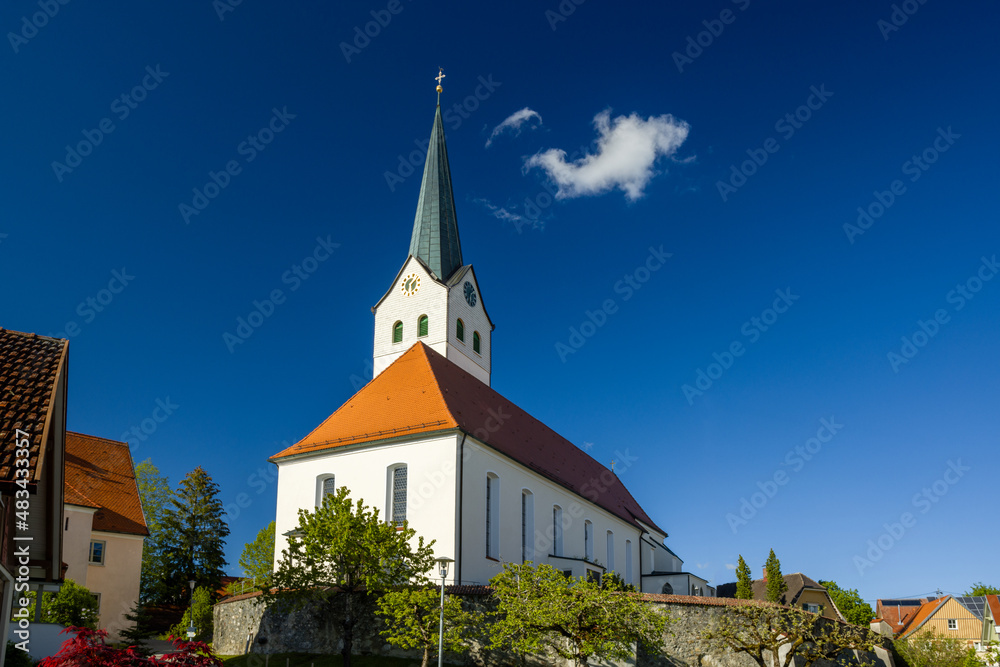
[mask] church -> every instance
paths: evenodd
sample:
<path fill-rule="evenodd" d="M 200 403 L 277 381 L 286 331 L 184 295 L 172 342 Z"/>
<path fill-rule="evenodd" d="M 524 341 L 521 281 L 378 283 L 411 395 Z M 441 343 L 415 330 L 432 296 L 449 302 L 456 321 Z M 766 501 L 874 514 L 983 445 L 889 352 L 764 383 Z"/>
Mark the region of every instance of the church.
<path fill-rule="evenodd" d="M 454 559 L 448 575 L 451 584 L 484 585 L 508 562 L 548 563 L 568 576 L 598 578 L 612 571 L 644 592 L 716 596 L 706 580 L 683 571 L 683 561 L 664 544 L 668 533 L 641 507 L 613 472 L 491 388 L 492 324 L 474 267 L 463 260 L 440 104 L 433 121 L 408 254 L 388 290 L 374 306 L 373 379 L 302 440 L 269 458 L 278 466 L 275 562 L 288 544 L 286 535 L 296 528 L 298 509 L 319 506 L 325 494 L 346 485 L 352 498 L 378 508 L 386 521 L 407 524 L 434 545 L 435 556 Z"/>

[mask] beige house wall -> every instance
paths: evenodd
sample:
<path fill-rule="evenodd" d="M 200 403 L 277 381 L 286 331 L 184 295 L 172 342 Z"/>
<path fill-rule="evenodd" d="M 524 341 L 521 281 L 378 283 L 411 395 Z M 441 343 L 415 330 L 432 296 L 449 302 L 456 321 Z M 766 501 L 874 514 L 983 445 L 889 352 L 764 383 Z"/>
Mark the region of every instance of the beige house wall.
<path fill-rule="evenodd" d="M 822 608 L 821 613 L 822 616 L 830 619 L 839 620 L 838 614 L 832 601 L 826 592 L 810 589 L 804 589 L 796 602 L 795 607 L 802 610 L 805 603 L 818 605 Z"/>
<path fill-rule="evenodd" d="M 64 532 L 63 547 L 63 560 L 68 566 L 64 578 L 71 579 L 81 586 L 89 587 L 87 583 L 89 551 L 93 519 L 96 509 L 66 504 L 62 528 Z"/>
<path fill-rule="evenodd" d="M 142 559 L 143 537 L 138 535 L 93 531 L 89 539 L 106 541 L 105 563 L 101 565 L 87 564 L 87 587 L 94 593 L 100 593 L 100 616 L 99 627 L 106 629 L 109 633 L 109 640 L 116 641 L 119 637 L 119 632 L 128 626 L 124 616 L 138 600 Z"/>
<path fill-rule="evenodd" d="M 970 644 L 974 641 L 980 641 L 982 634 L 982 622 L 952 597 L 918 629 L 917 633 L 928 631 L 933 628 L 938 635 L 946 637 L 967 640 Z M 948 630 L 948 619 L 956 619 L 958 628 L 954 630 Z"/>

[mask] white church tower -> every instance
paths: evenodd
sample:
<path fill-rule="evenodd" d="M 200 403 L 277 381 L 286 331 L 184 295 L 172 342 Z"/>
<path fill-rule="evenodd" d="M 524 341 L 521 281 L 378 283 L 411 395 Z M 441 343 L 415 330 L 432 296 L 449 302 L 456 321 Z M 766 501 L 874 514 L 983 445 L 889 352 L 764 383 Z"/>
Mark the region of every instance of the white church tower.
<path fill-rule="evenodd" d="M 472 265 L 463 263 L 451 177 L 440 107 L 438 105 L 431 133 L 408 256 L 389 290 L 372 309 L 375 316 L 373 375 L 377 376 L 419 340 L 486 384 L 490 385 L 493 324 L 485 309 L 478 282 Z"/>

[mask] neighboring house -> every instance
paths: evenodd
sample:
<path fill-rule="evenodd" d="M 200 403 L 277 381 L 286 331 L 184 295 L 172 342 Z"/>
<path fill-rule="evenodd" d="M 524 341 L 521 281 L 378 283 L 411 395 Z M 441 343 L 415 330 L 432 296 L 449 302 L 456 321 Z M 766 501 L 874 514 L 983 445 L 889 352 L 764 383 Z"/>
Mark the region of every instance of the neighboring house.
<path fill-rule="evenodd" d="M 827 591 L 822 585 L 801 573 L 795 573 L 782 576 L 788 589 L 777 602 L 781 604 L 811 612 L 835 620 L 846 621 Z M 767 582 L 766 578 L 752 581 L 753 600 L 767 600 Z M 718 585 L 717 592 L 719 597 L 735 598 L 737 583 L 735 582 Z"/>
<path fill-rule="evenodd" d="M 298 509 L 317 507 L 326 495 L 345 485 L 353 497 L 378 508 L 386 521 L 406 522 L 427 540 L 434 540 L 436 555 L 454 559 L 448 578 L 454 584 L 484 584 L 502 569 L 502 562 L 545 562 L 571 576 L 599 577 L 611 570 L 644 591 L 659 593 L 674 573 L 681 593 L 714 594 L 705 580 L 680 572 L 682 561 L 664 546 L 667 533 L 647 514 L 612 471 L 491 388 L 493 322 L 487 314 L 476 271 L 463 261 L 441 113 L 438 107 L 431 134 L 408 255 L 390 287 L 374 308 L 373 379 L 302 440 L 271 457 L 278 467 L 275 559 L 279 559 L 297 522 Z M 514 328 L 531 327 L 527 321 Z"/>
<path fill-rule="evenodd" d="M 670 557 L 662 557 L 657 565 L 665 569 L 661 570 L 654 570 L 647 574 L 642 574 L 642 590 L 646 592 L 666 594 L 716 597 L 716 588 L 708 585 L 708 581 L 694 574 L 683 571 L 683 560 L 667 547 L 663 546 Z"/>
<path fill-rule="evenodd" d="M 65 576 L 86 587 L 98 597 L 100 615 L 99 627 L 108 630 L 110 639 L 114 641 L 128 624 L 124 616 L 139 599 L 143 538 L 148 535 L 129 448 L 125 443 L 68 431 L 66 441 L 64 545 L 64 560 L 67 565 Z"/>
<path fill-rule="evenodd" d="M 902 630 L 896 633 L 899 638 L 907 638 L 933 629 L 938 636 L 962 640 L 970 647 L 979 647 L 984 633 L 984 619 L 987 612 L 987 596 L 965 597 L 946 596 L 938 599 L 933 599 L 921 605 L 916 614 L 910 616 Z"/>
<path fill-rule="evenodd" d="M 919 610 L 922 605 L 928 602 L 929 598 L 919 599 L 878 599 L 876 605 L 876 619 L 871 622 L 871 630 L 884 636 L 893 637 L 904 629 L 908 623 Z"/>
<path fill-rule="evenodd" d="M 2 577 L 3 603 L 2 612 L 4 620 L 10 618 L 16 573 L 19 585 L 26 583 L 31 590 L 55 592 L 63 580 L 63 534 L 62 527 L 68 357 L 68 341 L 30 334 L 0 329 L 0 505 L 0 573 Z M 22 642 L 23 636 L 8 633 L 7 622 L 0 624 L 5 636 L 0 638 L 0 663 L 3 658 L 7 638 Z M 41 606 L 37 605 L 35 621 L 40 621 Z M 27 465 L 17 463 L 25 458 L 22 454 L 27 454 Z M 20 576 L 26 567 L 27 582 Z"/>
<path fill-rule="evenodd" d="M 997 625 L 1000 620 L 1000 596 L 994 594 L 985 596 L 986 600 L 986 604 L 981 642 L 981 647 L 986 648 L 995 643 L 1000 642 L 1000 637 L 998 637 Z"/>

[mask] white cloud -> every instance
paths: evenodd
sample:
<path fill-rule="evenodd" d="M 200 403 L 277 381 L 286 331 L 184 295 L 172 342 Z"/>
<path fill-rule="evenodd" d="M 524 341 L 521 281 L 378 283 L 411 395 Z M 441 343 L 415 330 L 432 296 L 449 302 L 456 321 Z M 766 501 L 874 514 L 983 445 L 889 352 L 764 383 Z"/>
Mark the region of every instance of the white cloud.
<path fill-rule="evenodd" d="M 489 138 L 486 143 L 485 147 L 488 148 L 496 137 L 503 132 L 509 129 L 514 131 L 516 137 L 520 133 L 522 125 L 532 119 L 537 119 L 539 125 L 543 123 L 540 114 L 529 108 L 525 107 L 511 115 L 494 128 Z"/>
<path fill-rule="evenodd" d="M 736 570 L 738 567 L 734 564 L 727 563 L 725 566 L 727 570 Z"/>
<path fill-rule="evenodd" d="M 696 563 L 697 568 L 701 569 L 705 569 L 709 567 L 710 563 Z"/>
<path fill-rule="evenodd" d="M 689 124 L 670 115 L 652 116 L 644 120 L 635 113 L 611 119 L 609 109 L 595 115 L 594 124 L 599 135 L 596 154 L 590 154 L 572 162 L 567 162 L 565 150 L 551 149 L 536 154 L 525 161 L 525 170 L 541 167 L 558 186 L 557 198 L 564 199 L 602 194 L 615 188 L 623 190 L 628 200 L 633 201 L 642 197 L 645 188 L 655 175 L 654 165 L 658 158 L 672 156 L 689 135 Z"/>

